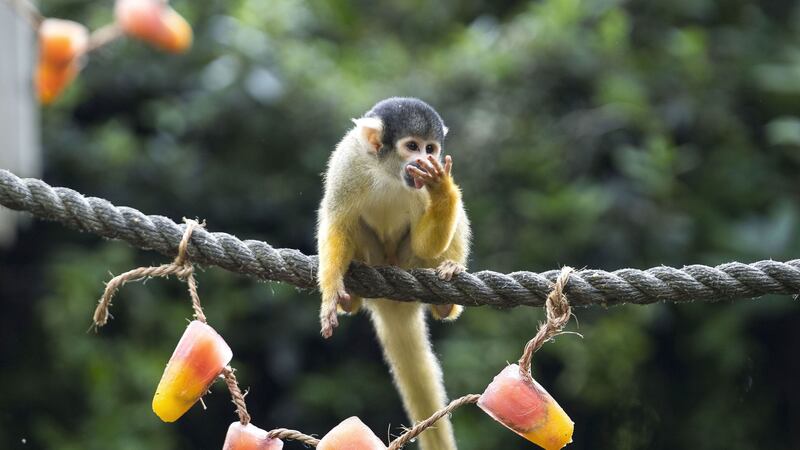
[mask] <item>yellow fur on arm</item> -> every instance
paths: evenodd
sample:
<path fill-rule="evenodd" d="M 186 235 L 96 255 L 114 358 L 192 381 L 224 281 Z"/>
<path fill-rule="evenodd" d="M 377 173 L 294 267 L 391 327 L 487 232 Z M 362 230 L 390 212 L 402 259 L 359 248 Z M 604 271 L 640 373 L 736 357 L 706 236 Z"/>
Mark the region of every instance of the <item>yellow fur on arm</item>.
<path fill-rule="evenodd" d="M 434 259 L 440 256 L 449 247 L 455 233 L 458 214 L 458 207 L 460 200 L 460 191 L 449 175 L 443 179 L 438 185 L 432 188 L 428 187 L 431 201 L 419 222 L 412 230 L 411 242 L 413 251 L 418 257 L 425 259 Z"/>
<path fill-rule="evenodd" d="M 337 292 L 344 289 L 343 278 L 355 253 L 355 249 L 349 228 L 344 223 L 335 223 L 327 224 L 323 223 L 320 227 L 319 246 L 319 284 L 324 300 L 332 299 Z"/>

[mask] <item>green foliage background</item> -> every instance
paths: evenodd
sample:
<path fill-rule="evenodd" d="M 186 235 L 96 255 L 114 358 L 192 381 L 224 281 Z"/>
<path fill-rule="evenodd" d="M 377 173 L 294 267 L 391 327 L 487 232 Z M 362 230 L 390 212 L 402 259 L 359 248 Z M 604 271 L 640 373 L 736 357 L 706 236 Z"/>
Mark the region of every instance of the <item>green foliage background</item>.
<path fill-rule="evenodd" d="M 42 113 L 46 181 L 156 214 L 206 218 L 210 228 L 314 253 L 315 209 L 321 195 L 320 179 L 328 154 L 354 118 L 384 96 L 413 94 L 437 107 L 452 131 L 446 144 L 475 229 L 471 269 L 543 271 L 565 264 L 605 269 L 800 257 L 800 195 L 800 6 L 792 1 L 642 1 L 584 0 L 503 1 L 177 0 L 173 5 L 195 25 L 196 43 L 187 55 L 168 57 L 134 41 L 119 42 L 95 54 L 64 99 Z M 164 365 L 191 314 L 184 287 L 173 279 L 126 287 L 115 301 L 113 322 L 98 334 L 85 332 L 108 274 L 165 261 L 161 256 L 36 221 L 22 231 L 15 245 L 0 251 L 0 449 L 219 449 L 234 410 L 222 385 L 176 424 L 163 424 L 150 412 L 150 401 Z M 800 307 L 790 296 L 756 301 L 579 309 L 576 313 L 583 339 L 563 335 L 536 355 L 534 373 L 576 421 L 574 449 L 800 449 L 800 358 Z M 255 423 L 264 428 L 287 426 L 320 435 L 347 416 L 358 415 L 382 437 L 407 423 L 365 315 L 347 319 L 330 342 L 318 338 L 317 295 L 209 269 L 200 274 L 201 292 L 210 321 L 229 341 Z M 540 310 L 472 308 L 456 323 L 431 325 L 450 396 L 481 391 L 506 362 L 515 360 L 542 317 Z M 473 408 L 463 408 L 453 418 L 462 450 L 533 448 Z M 112 2 L 46 0 L 41 4 L 44 14 L 79 20 L 95 28 L 111 20 Z"/>

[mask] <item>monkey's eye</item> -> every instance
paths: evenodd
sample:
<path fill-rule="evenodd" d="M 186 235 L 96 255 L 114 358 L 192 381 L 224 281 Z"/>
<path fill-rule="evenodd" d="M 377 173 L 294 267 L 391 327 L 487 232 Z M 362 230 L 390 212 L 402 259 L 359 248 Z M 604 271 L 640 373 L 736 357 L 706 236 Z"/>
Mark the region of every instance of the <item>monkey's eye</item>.
<path fill-rule="evenodd" d="M 434 153 L 435 149 L 435 148 L 432 144 L 428 144 L 426 147 L 426 151 L 429 155 L 430 154 Z"/>
<path fill-rule="evenodd" d="M 418 145 L 417 143 L 413 141 L 409 141 L 406 145 L 407 148 L 412 151 L 417 151 L 418 149 Z"/>

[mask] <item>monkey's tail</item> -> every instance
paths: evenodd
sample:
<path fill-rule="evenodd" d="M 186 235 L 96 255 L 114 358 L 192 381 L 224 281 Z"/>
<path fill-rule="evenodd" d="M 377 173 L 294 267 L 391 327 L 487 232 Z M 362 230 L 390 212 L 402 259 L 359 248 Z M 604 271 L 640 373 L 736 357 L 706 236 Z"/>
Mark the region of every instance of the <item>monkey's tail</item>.
<path fill-rule="evenodd" d="M 425 419 L 444 406 L 446 401 L 446 395 L 443 385 L 441 368 L 430 343 L 423 305 L 415 302 L 399 302 L 382 299 L 376 299 L 368 302 L 372 319 L 386 359 L 390 366 L 394 379 L 402 398 L 405 409 L 411 420 L 415 422 Z M 451 423 L 446 416 L 420 435 L 420 450 L 457 450 Z"/>

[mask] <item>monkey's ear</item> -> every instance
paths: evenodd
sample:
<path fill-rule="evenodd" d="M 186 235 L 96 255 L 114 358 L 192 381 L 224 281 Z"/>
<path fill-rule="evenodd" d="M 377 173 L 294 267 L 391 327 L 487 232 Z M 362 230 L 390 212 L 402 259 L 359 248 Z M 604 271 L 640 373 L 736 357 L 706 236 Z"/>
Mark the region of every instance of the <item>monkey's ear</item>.
<path fill-rule="evenodd" d="M 444 136 L 447 136 L 448 132 L 449 132 L 449 128 L 448 127 L 443 125 L 443 132 Z"/>
<path fill-rule="evenodd" d="M 352 119 L 359 130 L 361 136 L 368 145 L 371 152 L 376 154 L 382 145 L 381 141 L 383 130 L 383 124 L 380 119 L 372 117 L 364 117 L 366 118 Z"/>

